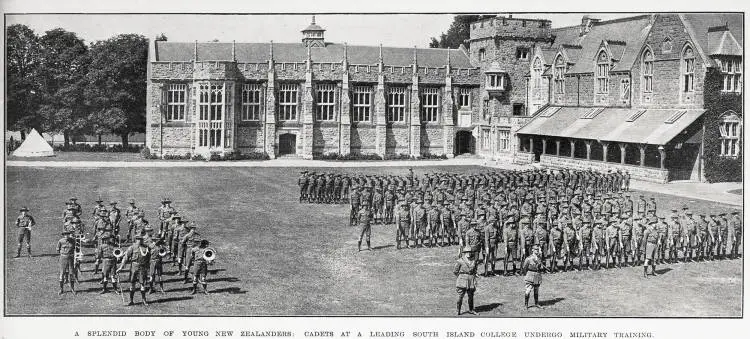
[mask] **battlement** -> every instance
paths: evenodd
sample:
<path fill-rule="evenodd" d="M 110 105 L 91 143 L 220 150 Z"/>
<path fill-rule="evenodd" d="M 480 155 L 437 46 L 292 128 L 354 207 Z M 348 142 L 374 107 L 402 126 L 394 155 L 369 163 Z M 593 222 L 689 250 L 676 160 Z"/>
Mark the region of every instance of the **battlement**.
<path fill-rule="evenodd" d="M 489 18 L 470 23 L 470 40 L 472 41 L 490 38 L 520 39 L 537 40 L 544 40 L 551 39 L 551 20 L 537 19 L 515 18 L 511 16 L 506 17 L 498 16 L 499 17 Z"/>

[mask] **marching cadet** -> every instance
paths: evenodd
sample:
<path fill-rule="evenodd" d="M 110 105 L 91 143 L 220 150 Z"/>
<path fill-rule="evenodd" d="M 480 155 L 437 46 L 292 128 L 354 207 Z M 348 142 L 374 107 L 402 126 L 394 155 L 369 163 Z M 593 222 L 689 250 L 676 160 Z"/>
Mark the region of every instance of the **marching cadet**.
<path fill-rule="evenodd" d="M 678 250 L 679 244 L 681 237 L 680 233 L 681 227 L 679 223 L 679 216 L 677 213 L 673 213 L 670 217 L 672 218 L 667 223 L 668 228 L 667 235 L 667 242 L 669 261 L 672 263 L 676 263 L 678 260 Z M 675 212 L 677 210 L 672 210 Z"/>
<path fill-rule="evenodd" d="M 564 236 L 563 231 L 560 227 L 559 222 L 553 222 L 550 229 L 549 233 L 550 251 L 550 273 L 557 273 L 558 264 L 558 260 L 561 258 L 564 251 L 563 245 L 564 241 Z"/>
<path fill-rule="evenodd" d="M 171 205 L 171 199 L 165 197 L 162 201 L 162 206 L 159 208 L 158 213 L 160 222 L 160 226 L 159 233 L 163 233 L 165 226 L 167 226 L 168 220 L 172 214 L 170 213 L 175 210 Z"/>
<path fill-rule="evenodd" d="M 524 279 L 525 285 L 525 292 L 524 296 L 526 308 L 529 309 L 529 300 L 532 290 L 534 294 L 534 307 L 543 308 L 539 303 L 539 288 L 542 282 L 542 278 L 541 271 L 544 265 L 543 260 L 539 257 L 541 251 L 539 245 L 534 245 L 532 248 L 532 253 L 524 261 L 522 265 L 522 269 L 525 275 Z"/>
<path fill-rule="evenodd" d="M 73 210 L 76 216 L 80 216 L 82 213 L 82 209 L 81 205 L 77 203 L 77 199 L 76 197 L 72 197 L 69 199 L 69 203 L 73 208 Z"/>
<path fill-rule="evenodd" d="M 645 228 L 641 218 L 638 215 L 633 218 L 632 243 L 633 252 L 634 260 L 634 266 L 639 266 L 641 263 L 641 257 L 643 244 Z"/>
<path fill-rule="evenodd" d="M 97 243 L 97 245 L 100 245 L 102 241 L 102 237 L 104 233 L 112 233 L 112 227 L 109 221 L 108 217 L 109 213 L 106 209 L 102 209 L 99 213 L 99 218 L 94 221 L 94 228 L 96 232 L 95 236 L 95 240 Z"/>
<path fill-rule="evenodd" d="M 149 294 L 154 294 L 154 284 L 157 279 L 159 280 L 160 291 L 163 295 L 165 293 L 164 288 L 162 275 L 163 273 L 163 258 L 167 255 L 168 251 L 164 246 L 164 238 L 157 238 L 156 241 L 151 241 L 146 244 L 149 247 L 152 254 L 150 260 L 148 281 L 149 283 Z"/>
<path fill-rule="evenodd" d="M 729 222 L 729 231 L 732 238 L 732 242 L 731 244 L 732 248 L 730 254 L 732 259 L 736 259 L 740 257 L 738 251 L 741 245 L 742 241 L 742 235 L 743 227 L 742 220 L 740 216 L 738 211 L 732 211 L 731 214 L 732 215 Z"/>
<path fill-rule="evenodd" d="M 442 228 L 440 227 L 441 223 L 440 212 L 438 208 L 437 202 L 436 202 L 430 206 L 430 209 L 427 213 L 427 221 L 429 232 L 429 247 L 437 246 L 439 237 L 442 238 L 442 234 L 438 234 Z"/>
<path fill-rule="evenodd" d="M 719 225 L 718 234 L 719 240 L 717 246 L 717 251 L 716 255 L 721 259 L 725 259 L 726 257 L 728 237 L 728 222 L 725 217 L 726 213 L 723 212 L 718 214 L 718 221 Z"/>
<path fill-rule="evenodd" d="M 409 232 L 411 223 L 411 213 L 409 210 L 409 205 L 403 201 L 400 201 L 399 204 L 400 207 L 397 212 L 395 218 L 395 222 L 397 226 L 396 235 L 396 248 L 401 250 L 401 241 L 406 241 L 406 247 L 409 247 L 409 237 L 407 233 Z"/>
<path fill-rule="evenodd" d="M 63 237 L 56 243 L 56 250 L 59 254 L 59 273 L 59 295 L 64 294 L 64 282 L 67 278 L 72 292 L 75 296 L 76 292 L 75 287 L 75 281 L 73 263 L 73 259 L 75 248 L 75 243 L 69 231 L 60 232 Z"/>
<path fill-rule="evenodd" d="M 174 227 L 170 237 L 168 246 L 173 267 L 174 266 L 181 264 L 179 259 L 179 247 L 180 241 L 182 237 L 186 232 L 185 225 L 188 221 L 183 221 L 180 215 L 173 216 Z"/>
<path fill-rule="evenodd" d="M 371 224 L 373 219 L 373 215 L 372 211 L 369 207 L 369 202 L 365 201 L 357 215 L 358 225 L 360 228 L 360 234 L 358 242 L 358 251 L 361 251 L 361 246 L 363 238 L 366 240 L 367 250 L 371 250 L 370 242 L 371 234 Z"/>
<path fill-rule="evenodd" d="M 99 220 L 101 213 L 101 211 L 104 210 L 106 211 L 106 207 L 104 206 L 102 198 L 98 198 L 95 202 L 97 203 L 94 207 L 92 214 L 92 223 L 95 223 L 98 218 Z"/>
<path fill-rule="evenodd" d="M 179 235 L 177 256 L 178 270 L 178 274 L 183 274 L 183 270 L 187 262 L 184 260 L 189 247 L 192 246 L 191 237 L 196 233 L 195 228 L 194 222 L 188 222 L 188 220 L 182 219 L 181 222 L 183 228 Z"/>
<path fill-rule="evenodd" d="M 136 218 L 133 222 L 133 229 L 135 233 L 133 234 L 140 234 L 143 230 L 145 227 L 149 225 L 149 222 L 145 219 L 144 218 L 145 213 L 141 210 L 142 211 L 139 211 Z"/>
<path fill-rule="evenodd" d="M 17 236 L 17 241 L 18 241 L 16 254 L 14 258 L 20 257 L 20 252 L 25 240 L 26 244 L 27 254 L 29 258 L 32 256 L 31 251 L 31 247 L 30 243 L 31 239 L 31 228 L 36 225 L 34 218 L 28 213 L 29 209 L 27 207 L 23 207 L 18 211 L 21 211 L 15 222 L 15 225 L 18 231 Z"/>
<path fill-rule="evenodd" d="M 576 235 L 577 231 L 572 221 L 568 221 L 562 231 L 563 235 L 563 271 L 567 272 L 569 267 L 574 270 L 573 262 L 573 258 L 580 255 L 580 242 Z M 576 220 L 582 222 L 578 216 Z M 580 263 L 580 257 L 579 260 Z"/>
<path fill-rule="evenodd" d="M 683 261 L 686 262 L 689 260 L 694 262 L 693 253 L 696 252 L 695 255 L 697 257 L 697 248 L 698 243 L 697 238 L 697 224 L 693 216 L 692 211 L 687 210 L 683 219 L 681 223 L 682 235 L 683 237 L 682 241 Z"/>
<path fill-rule="evenodd" d="M 119 236 L 121 213 L 120 209 L 117 208 L 117 201 L 110 201 L 110 209 L 108 212 L 108 216 L 110 223 L 112 226 L 113 233 L 119 242 Z"/>
<path fill-rule="evenodd" d="M 655 256 L 657 248 L 660 246 L 661 238 L 656 228 L 656 222 L 650 222 L 644 232 L 644 238 L 646 242 L 644 264 L 643 276 L 647 277 L 647 271 L 649 264 L 652 269 L 652 275 L 656 276 L 655 267 Z"/>
<path fill-rule="evenodd" d="M 494 219 L 484 223 L 483 231 L 484 247 L 485 251 L 484 260 L 484 276 L 494 275 L 495 269 L 497 245 L 498 243 L 497 230 L 494 224 L 495 220 Z"/>
<path fill-rule="evenodd" d="M 128 228 L 127 241 L 132 240 L 132 235 L 134 224 L 134 222 L 141 210 L 135 205 L 135 199 L 129 199 L 129 205 L 127 209 L 125 214 L 128 224 Z"/>
<path fill-rule="evenodd" d="M 509 216 L 505 222 L 503 229 L 504 235 L 503 235 L 505 247 L 504 269 L 503 271 L 505 276 L 509 275 L 507 266 L 509 261 L 512 262 L 512 274 L 515 274 L 516 270 L 516 257 L 518 252 L 519 234 L 518 224 L 514 216 Z"/>
<path fill-rule="evenodd" d="M 477 314 L 474 309 L 474 295 L 476 288 L 476 274 L 478 263 L 475 258 L 475 253 L 469 245 L 462 248 L 462 254 L 454 265 L 453 273 L 456 277 L 456 289 L 458 296 L 456 307 L 457 307 L 457 315 L 461 315 L 461 311 L 464 295 L 468 295 L 468 305 L 469 309 L 468 313 L 475 315 Z"/>
<path fill-rule="evenodd" d="M 100 293 L 103 294 L 108 292 L 107 287 L 108 280 L 112 283 L 114 291 L 117 291 L 117 283 L 115 279 L 115 273 L 117 266 L 117 259 L 115 256 L 114 251 L 116 248 L 114 238 L 108 235 L 105 235 L 102 240 L 102 244 L 97 247 L 95 254 L 95 267 L 94 272 L 96 273 L 100 264 L 103 266 L 101 283 L 103 288 Z"/>
<path fill-rule="evenodd" d="M 300 171 L 300 175 L 298 180 L 298 184 L 300 189 L 299 196 L 299 202 L 307 201 L 308 199 L 306 195 L 307 187 L 309 183 L 309 179 L 307 173 L 308 171 Z"/>
<path fill-rule="evenodd" d="M 147 281 L 149 265 L 152 253 L 150 249 L 143 241 L 143 236 L 139 234 L 135 236 L 135 243 L 128 247 L 124 254 L 120 265 L 117 269 L 115 273 L 118 274 L 123 271 L 126 264 L 130 263 L 130 273 L 129 306 L 134 304 L 133 300 L 136 288 L 136 283 L 139 283 L 143 306 L 147 306 L 146 292 L 145 285 Z"/>
<path fill-rule="evenodd" d="M 193 266 L 193 286 L 190 294 L 197 294 L 197 286 L 199 282 L 202 285 L 204 294 L 209 294 L 207 287 L 207 281 L 206 277 L 208 272 L 208 266 L 214 262 L 208 262 L 206 253 L 211 250 L 207 247 L 209 246 L 209 241 L 205 239 L 200 241 L 198 246 L 191 249 L 191 253 L 190 260 Z"/>
<path fill-rule="evenodd" d="M 609 262 L 611 257 L 614 267 L 621 267 L 621 261 L 619 264 L 617 260 L 619 256 L 620 249 L 622 246 L 622 239 L 620 230 L 618 227 L 618 222 L 616 218 L 610 218 L 609 225 L 606 229 L 606 249 L 605 270 L 610 268 Z"/>

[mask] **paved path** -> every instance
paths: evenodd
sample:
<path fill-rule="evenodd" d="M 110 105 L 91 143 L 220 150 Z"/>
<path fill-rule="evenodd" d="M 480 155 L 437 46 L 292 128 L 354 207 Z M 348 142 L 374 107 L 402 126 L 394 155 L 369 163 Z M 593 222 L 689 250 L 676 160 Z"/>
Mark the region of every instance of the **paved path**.
<path fill-rule="evenodd" d="M 460 157 L 446 160 L 395 161 L 336 161 L 306 160 L 294 158 L 286 158 L 263 161 L 217 161 L 213 162 L 195 161 L 72 161 L 68 162 L 56 161 L 6 161 L 6 166 L 15 167 L 72 168 L 142 168 L 205 167 L 264 167 L 268 168 L 289 167 L 315 168 L 326 167 L 351 167 L 355 168 L 368 167 L 411 167 L 434 166 L 488 166 L 496 168 L 519 169 L 531 167 L 504 163 L 499 163 L 479 158 Z M 743 196 L 726 192 L 735 189 L 742 189 L 742 183 L 714 183 L 716 184 L 679 181 L 666 184 L 661 184 L 639 181 L 633 181 L 631 185 L 632 189 L 679 196 L 692 199 L 709 200 L 736 206 L 743 206 Z"/>

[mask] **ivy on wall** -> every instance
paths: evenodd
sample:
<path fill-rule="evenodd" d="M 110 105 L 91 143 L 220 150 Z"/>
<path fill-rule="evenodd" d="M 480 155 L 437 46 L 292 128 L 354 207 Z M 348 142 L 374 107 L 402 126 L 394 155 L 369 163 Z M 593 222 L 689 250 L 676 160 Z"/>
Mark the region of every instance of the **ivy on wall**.
<path fill-rule="evenodd" d="M 711 68 L 706 75 L 704 93 L 704 105 L 707 109 L 705 116 L 704 161 L 705 177 L 708 182 L 742 182 L 742 164 L 743 152 L 740 148 L 739 156 L 735 158 L 721 156 L 721 137 L 719 126 L 724 112 L 732 110 L 742 117 L 744 113 L 742 109 L 742 95 L 734 93 L 730 94 L 721 94 L 723 79 L 719 70 Z M 741 138 L 745 136 L 741 133 Z"/>

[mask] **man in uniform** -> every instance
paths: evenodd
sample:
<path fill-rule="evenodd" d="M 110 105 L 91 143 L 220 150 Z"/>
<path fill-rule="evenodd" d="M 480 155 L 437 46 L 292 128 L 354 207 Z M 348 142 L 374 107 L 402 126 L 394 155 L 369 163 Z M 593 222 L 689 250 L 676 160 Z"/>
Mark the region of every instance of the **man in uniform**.
<path fill-rule="evenodd" d="M 728 238 L 728 222 L 726 218 L 726 213 L 723 212 L 718 215 L 719 228 L 718 231 L 718 236 L 719 240 L 717 244 L 717 251 L 716 255 L 721 259 L 725 259 L 726 258 Z"/>
<path fill-rule="evenodd" d="M 574 270 L 573 259 L 575 256 L 579 256 L 581 251 L 580 246 L 580 241 L 576 235 L 577 231 L 572 221 L 565 222 L 565 226 L 562 231 L 563 235 L 563 271 L 567 273 L 569 265 Z M 582 223 L 582 220 L 576 216 L 576 220 Z"/>
<path fill-rule="evenodd" d="M 647 278 L 647 269 L 650 264 L 652 268 L 652 275 L 656 275 L 655 270 L 655 257 L 656 251 L 660 244 L 661 238 L 656 227 L 656 221 L 650 223 L 647 227 L 644 232 L 644 238 L 646 242 L 644 264 L 643 276 Z"/>
<path fill-rule="evenodd" d="M 621 267 L 621 263 L 618 263 L 617 259 L 619 256 L 620 248 L 622 248 L 622 239 L 620 230 L 618 226 L 618 222 L 616 218 L 611 218 L 609 221 L 609 225 L 606 229 L 606 250 L 605 269 L 609 269 L 610 267 L 609 263 L 611 258 L 614 266 Z"/>
<path fill-rule="evenodd" d="M 440 212 L 438 209 L 437 201 L 431 205 L 429 210 L 427 213 L 427 221 L 429 233 L 429 246 L 432 247 L 438 244 L 438 237 L 442 238 L 442 234 L 438 234 L 441 230 L 441 223 Z"/>
<path fill-rule="evenodd" d="M 77 198 L 75 197 L 71 197 L 69 201 L 69 203 L 73 208 L 75 215 L 80 217 L 80 216 L 82 213 L 82 209 L 81 205 L 77 203 Z"/>
<path fill-rule="evenodd" d="M 187 269 L 187 260 L 185 260 L 186 256 L 190 253 L 188 251 L 192 244 L 192 237 L 196 235 L 196 228 L 194 222 L 189 222 L 183 219 L 181 222 L 184 228 L 181 232 L 181 237 L 179 238 L 177 258 L 178 262 L 178 274 L 188 274 Z M 183 273 L 183 269 L 185 270 Z"/>
<path fill-rule="evenodd" d="M 383 193 L 384 203 L 384 208 L 383 223 L 392 223 L 394 217 L 395 195 L 394 190 L 391 186 Z"/>
<path fill-rule="evenodd" d="M 371 250 L 370 240 L 371 236 L 371 225 L 373 218 L 373 214 L 369 206 L 369 202 L 365 201 L 357 215 L 358 226 L 359 226 L 361 231 L 360 236 L 358 242 L 358 251 L 361 251 L 361 246 L 363 238 L 366 240 L 367 250 Z"/>
<path fill-rule="evenodd" d="M 427 217 L 425 209 L 423 207 L 423 200 L 418 200 L 414 205 L 412 212 L 413 213 L 412 220 L 413 223 L 411 236 L 414 246 L 421 245 L 419 246 L 424 246 L 425 233 L 427 222 Z"/>
<path fill-rule="evenodd" d="M 732 239 L 730 255 L 733 259 L 739 258 L 739 254 L 738 251 L 741 246 L 742 240 L 743 222 L 740 216 L 738 211 L 732 211 L 729 223 L 729 229 L 730 235 Z"/>
<path fill-rule="evenodd" d="M 97 219 L 99 219 L 102 210 L 106 211 L 106 207 L 104 206 L 102 198 L 98 198 L 95 202 L 97 203 L 94 207 L 92 214 L 92 223 L 96 222 Z"/>
<path fill-rule="evenodd" d="M 657 246 L 656 256 L 657 256 L 656 260 L 661 264 L 664 264 L 665 260 L 665 255 L 667 244 L 666 245 L 667 240 L 668 226 L 665 221 L 665 217 L 661 216 L 658 217 L 658 221 L 655 226 L 659 237 L 659 246 Z"/>
<path fill-rule="evenodd" d="M 409 210 L 409 206 L 406 202 L 402 201 L 399 204 L 400 208 L 398 210 L 396 214 L 396 223 L 397 227 L 396 234 L 396 248 L 401 250 L 401 242 L 405 241 L 407 247 L 409 247 L 409 237 L 408 233 L 410 229 L 411 221 L 411 213 Z"/>
<path fill-rule="evenodd" d="M 132 305 L 136 287 L 136 283 L 140 283 L 140 290 L 143 306 L 148 305 L 146 297 L 146 292 L 145 285 L 147 281 L 149 264 L 150 260 L 152 254 L 149 247 L 143 242 L 143 236 L 139 234 L 135 236 L 135 242 L 126 250 L 121 263 L 116 272 L 117 275 L 122 271 L 127 263 L 131 263 L 130 270 L 130 288 L 129 293 L 130 301 L 128 305 Z"/>
<path fill-rule="evenodd" d="M 475 254 L 476 258 L 480 253 L 481 248 L 483 245 L 481 238 L 482 236 L 479 227 L 479 223 L 475 220 L 470 221 L 470 226 L 465 235 L 466 246 L 470 247 Z"/>
<path fill-rule="evenodd" d="M 59 254 L 59 273 L 59 296 L 64 293 L 63 287 L 66 279 L 68 280 L 72 293 L 76 295 L 75 284 L 75 280 L 73 264 L 73 259 L 75 248 L 75 243 L 70 231 L 64 231 L 60 234 L 64 237 L 58 241 L 56 245 L 56 250 Z"/>
<path fill-rule="evenodd" d="M 168 220 L 172 214 L 171 212 L 176 210 L 171 206 L 171 199 L 165 197 L 162 201 L 162 205 L 159 209 L 158 212 L 160 223 L 159 234 L 163 233 L 164 229 L 168 224 Z"/>
<path fill-rule="evenodd" d="M 447 199 L 443 203 L 443 207 L 440 211 L 440 216 L 441 242 L 440 246 L 447 246 L 451 244 L 454 240 L 456 235 L 456 231 L 454 219 L 453 212 L 450 208 L 451 203 Z"/>
<path fill-rule="evenodd" d="M 522 270 L 525 275 L 524 279 L 526 287 L 525 288 L 525 305 L 528 310 L 529 306 L 529 300 L 532 290 L 534 294 L 534 307 L 542 308 L 539 304 L 539 299 L 538 295 L 540 286 L 542 281 L 541 271 L 544 265 L 543 260 L 539 257 L 540 253 L 540 248 L 537 244 L 532 247 L 532 253 L 524 261 L 522 265 Z"/>
<path fill-rule="evenodd" d="M 147 245 L 151 251 L 151 255 L 149 269 L 149 276 L 148 280 L 149 284 L 149 294 L 154 293 L 154 284 L 157 279 L 159 280 L 160 291 L 163 295 L 165 293 L 164 288 L 162 275 L 163 273 L 163 259 L 168 252 L 164 245 L 164 238 L 158 238 L 154 241 L 147 242 Z"/>
<path fill-rule="evenodd" d="M 75 217 L 77 216 L 75 211 L 75 207 L 70 204 L 70 202 L 66 203 L 66 208 L 62 215 L 63 224 L 67 223 Z"/>
<path fill-rule="evenodd" d="M 507 266 L 509 261 L 512 262 L 512 271 L 514 275 L 516 271 L 516 259 L 518 251 L 519 235 L 518 223 L 514 216 L 508 216 L 508 217 L 503 226 L 503 236 L 505 247 L 504 269 L 503 271 L 506 276 L 509 275 Z"/>
<path fill-rule="evenodd" d="M 668 229 L 667 236 L 668 260 L 672 263 L 676 263 L 678 260 L 678 253 L 679 243 L 681 239 L 681 235 L 680 233 L 681 227 L 679 223 L 679 215 L 676 213 L 670 214 L 670 219 L 667 223 Z M 676 210 L 676 209 L 672 211 L 676 212 Z"/>
<path fill-rule="evenodd" d="M 595 223 L 591 233 L 592 246 L 592 250 L 594 258 L 594 268 L 599 269 L 601 265 L 601 257 L 606 255 L 607 248 L 606 237 L 606 233 L 604 225 L 606 222 L 602 217 L 595 219 L 594 223 Z"/>
<path fill-rule="evenodd" d="M 542 266 L 546 272 L 547 269 L 546 260 L 548 253 L 549 249 L 548 245 L 549 239 L 549 233 L 547 229 L 547 225 L 546 220 L 542 221 L 534 225 L 534 244 L 539 246 L 540 251 L 539 255 L 541 260 Z"/>
<path fill-rule="evenodd" d="M 134 225 L 134 221 L 138 218 L 137 217 L 141 210 L 135 205 L 135 199 L 129 199 L 129 205 L 127 209 L 125 214 L 128 224 L 128 228 L 127 241 L 130 241 L 132 238 L 132 234 Z"/>
<path fill-rule="evenodd" d="M 655 198 L 653 197 L 651 197 L 649 201 L 646 204 L 646 211 L 649 217 L 650 216 L 651 217 L 656 216 L 656 212 L 657 208 Z"/>
<path fill-rule="evenodd" d="M 710 242 L 707 247 L 709 259 L 713 261 L 716 257 L 718 253 L 718 244 L 721 242 L 719 230 L 719 222 L 715 213 L 711 213 L 709 222 L 708 220 L 709 228 L 709 236 Z"/>
<path fill-rule="evenodd" d="M 644 195 L 642 194 L 638 196 L 640 197 L 639 198 L 636 209 L 637 209 L 637 215 L 642 219 L 645 217 L 646 209 L 647 202 Z"/>
<path fill-rule="evenodd" d="M 117 207 L 117 201 L 110 201 L 110 208 L 108 214 L 109 221 L 112 227 L 112 231 L 117 240 L 119 241 L 119 233 L 120 227 L 121 211 Z"/>
<path fill-rule="evenodd" d="M 208 265 L 212 264 L 212 261 L 210 262 L 206 260 L 206 253 L 209 249 L 209 241 L 204 239 L 200 241 L 199 245 L 191 250 L 191 259 L 193 266 L 193 286 L 190 294 L 197 294 L 197 286 L 200 281 L 204 294 L 208 294 L 206 277 L 208 272 Z"/>
<path fill-rule="evenodd" d="M 372 209 L 374 217 L 372 221 L 377 224 L 378 220 L 382 225 L 383 223 L 384 215 L 383 211 L 384 203 L 384 198 L 381 187 L 376 187 L 375 191 L 372 197 Z"/>
<path fill-rule="evenodd" d="M 300 189 L 299 194 L 299 200 L 300 204 L 304 200 L 308 200 L 306 195 L 307 187 L 309 183 L 309 180 L 306 169 L 305 171 L 301 171 L 298 180 L 298 185 Z"/>
<path fill-rule="evenodd" d="M 475 253 L 471 247 L 466 246 L 462 248 L 462 254 L 455 264 L 453 272 L 456 277 L 456 289 L 458 296 L 456 307 L 457 307 L 457 315 L 461 315 L 461 311 L 464 295 L 468 295 L 468 303 L 469 309 L 468 313 L 475 315 L 477 314 L 474 310 L 474 295 L 476 287 L 476 274 L 478 263 L 475 259 Z"/>
<path fill-rule="evenodd" d="M 521 248 L 523 251 L 521 259 L 525 259 L 527 257 L 531 255 L 536 236 L 535 232 L 531 227 L 531 222 L 528 217 L 524 217 L 520 219 L 520 224 L 521 232 L 520 236 L 521 242 Z"/>
<path fill-rule="evenodd" d="M 360 209 L 360 190 L 358 186 L 353 186 L 350 192 L 349 198 L 350 202 L 350 226 L 354 226 L 356 222 L 357 215 Z"/>
<path fill-rule="evenodd" d="M 633 233 L 633 219 L 630 214 L 633 213 L 625 211 L 623 215 L 623 219 L 619 226 L 621 238 L 621 253 L 620 262 L 624 265 L 628 266 L 628 256 L 632 257 L 631 265 L 635 262 L 634 249 L 632 241 Z"/>
<path fill-rule="evenodd" d="M 558 261 L 563 255 L 565 251 L 564 244 L 564 238 L 563 229 L 560 228 L 560 222 L 553 222 L 550 229 L 549 233 L 550 251 L 550 273 L 556 273 L 558 266 Z"/>
<path fill-rule="evenodd" d="M 494 224 L 495 220 L 490 220 L 484 223 L 483 228 L 483 236 L 485 253 L 484 260 L 484 276 L 494 275 L 495 270 L 496 254 L 498 241 L 498 237 L 497 230 Z"/>
<path fill-rule="evenodd" d="M 21 249 L 25 240 L 26 243 L 27 254 L 29 258 L 32 256 L 31 251 L 31 247 L 30 243 L 31 239 L 31 228 L 35 226 L 35 221 L 33 217 L 28 213 L 29 209 L 23 206 L 20 210 L 20 214 L 16 220 L 15 225 L 18 231 L 17 241 L 18 241 L 16 254 L 14 258 L 20 257 Z"/>
<path fill-rule="evenodd" d="M 107 285 L 108 281 L 112 283 L 114 291 L 117 291 L 117 283 L 115 279 L 115 273 L 117 266 L 117 259 L 114 254 L 114 250 L 116 249 L 114 238 L 108 235 L 103 237 L 102 244 L 98 246 L 95 252 L 95 273 L 101 263 L 103 267 L 101 284 L 103 288 L 101 294 L 107 293 Z"/>

